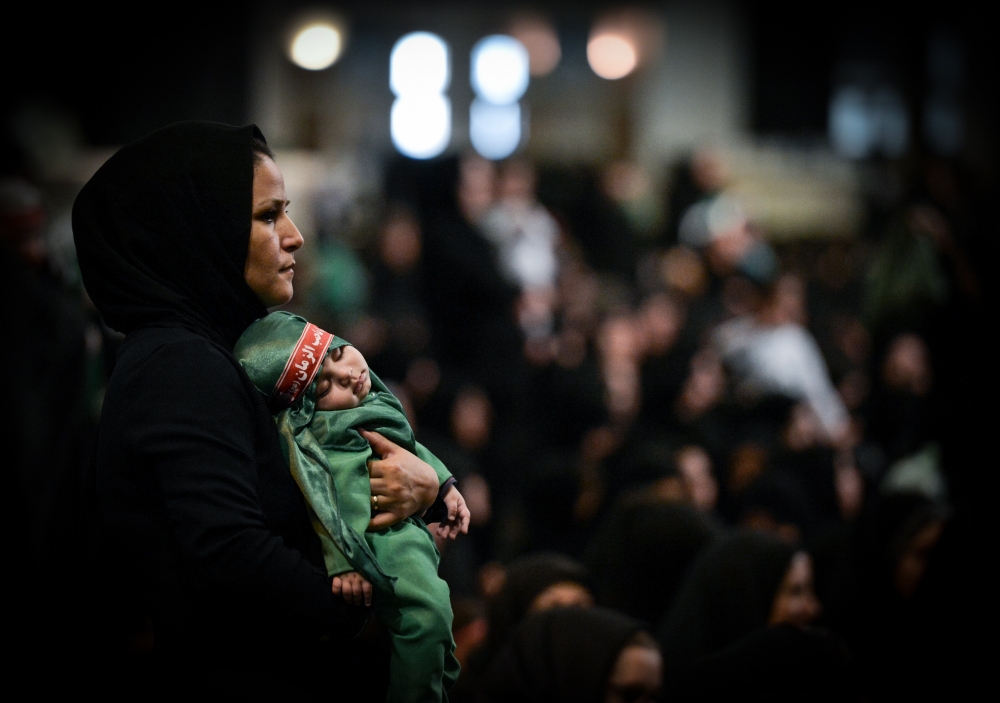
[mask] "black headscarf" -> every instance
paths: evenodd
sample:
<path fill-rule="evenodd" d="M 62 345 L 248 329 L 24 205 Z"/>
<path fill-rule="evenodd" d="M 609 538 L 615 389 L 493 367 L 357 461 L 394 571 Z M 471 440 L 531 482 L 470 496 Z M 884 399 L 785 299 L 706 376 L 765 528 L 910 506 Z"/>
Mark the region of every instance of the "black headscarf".
<path fill-rule="evenodd" d="M 562 583 L 576 583 L 590 590 L 590 580 L 586 567 L 567 556 L 553 552 L 541 552 L 521 557 L 509 565 L 503 586 L 489 605 L 489 635 L 488 648 L 494 652 L 505 643 L 510 633 L 528 614 L 534 599 L 551 586 Z"/>
<path fill-rule="evenodd" d="M 724 648 L 754 630 L 767 624 L 777 591 L 796 551 L 795 547 L 767 534 L 748 530 L 739 530 L 718 540 L 705 550 L 693 567 L 659 633 L 666 668 L 678 667 Z"/>
<path fill-rule="evenodd" d="M 660 502 L 650 498 L 626 496 L 617 502 L 598 528 L 587 550 L 586 561 L 594 576 L 599 600 L 603 604 L 655 625 L 668 611 L 686 575 L 699 554 L 717 535 L 719 530 L 708 517 L 686 505 Z"/>
<path fill-rule="evenodd" d="M 247 324 L 267 313 L 265 307 L 244 280 L 251 225 L 253 174 L 252 137 L 263 138 L 256 126 L 237 127 L 207 122 L 175 123 L 127 146 L 110 158 L 82 189 L 73 207 L 73 230 L 85 288 L 109 326 L 124 333 L 149 325 L 182 327 L 231 348 Z"/>
<path fill-rule="evenodd" d="M 608 681 L 618 656 L 634 635 L 644 628 L 640 622 L 611 610 L 602 608 L 561 608 L 544 611 L 529 618 L 513 633 L 509 642 L 492 662 L 484 679 L 483 692 L 484 700 L 492 702 L 524 701 L 534 703 L 600 703 L 605 700 Z"/>

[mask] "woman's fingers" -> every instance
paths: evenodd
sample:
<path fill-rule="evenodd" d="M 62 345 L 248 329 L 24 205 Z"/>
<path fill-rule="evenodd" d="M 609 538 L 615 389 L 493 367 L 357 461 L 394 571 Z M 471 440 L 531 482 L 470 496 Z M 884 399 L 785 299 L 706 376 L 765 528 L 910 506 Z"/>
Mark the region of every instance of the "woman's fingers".
<path fill-rule="evenodd" d="M 399 449 L 398 445 L 391 442 L 379 433 L 370 430 L 362 429 L 358 431 L 364 439 L 369 442 L 375 455 L 384 458 L 395 449 Z"/>
<path fill-rule="evenodd" d="M 368 527 L 368 531 L 377 531 L 391 526 L 402 519 L 402 518 L 397 519 L 395 514 L 387 512 L 380 512 L 372 517 Z"/>
<path fill-rule="evenodd" d="M 434 470 L 424 461 L 375 432 L 362 430 L 361 435 L 371 444 L 374 454 L 383 457 L 368 462 L 372 494 L 378 497 L 378 511 L 368 529 L 382 529 L 413 515 L 420 513 L 432 504 L 436 498 L 438 481 Z"/>

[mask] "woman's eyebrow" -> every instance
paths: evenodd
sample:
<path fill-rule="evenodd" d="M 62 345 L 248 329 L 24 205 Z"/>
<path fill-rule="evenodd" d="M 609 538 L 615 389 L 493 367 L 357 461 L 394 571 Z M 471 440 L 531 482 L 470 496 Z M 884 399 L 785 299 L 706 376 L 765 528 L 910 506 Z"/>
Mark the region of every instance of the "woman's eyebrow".
<path fill-rule="evenodd" d="M 287 207 L 291 202 L 290 200 L 278 198 L 266 198 L 261 200 L 256 203 L 256 209 L 262 209 L 266 207 Z"/>

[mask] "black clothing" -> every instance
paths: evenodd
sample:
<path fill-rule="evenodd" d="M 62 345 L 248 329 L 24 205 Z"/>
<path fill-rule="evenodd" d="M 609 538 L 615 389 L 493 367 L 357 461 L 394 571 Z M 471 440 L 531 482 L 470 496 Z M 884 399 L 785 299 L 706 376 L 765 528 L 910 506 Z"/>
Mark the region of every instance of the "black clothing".
<path fill-rule="evenodd" d="M 767 534 L 745 530 L 739 530 L 718 540 L 704 551 L 692 568 L 659 632 L 664 657 L 665 671 L 680 670 L 688 663 L 721 650 L 755 629 L 767 624 L 777 591 L 795 553 L 795 547 Z"/>
<path fill-rule="evenodd" d="M 290 697 L 300 686 L 329 691 L 327 683 L 301 674 L 313 664 L 355 666 L 333 650 L 362 628 L 368 611 L 350 607 L 332 594 L 318 540 L 310 524 L 305 503 L 284 462 L 270 411 L 230 352 L 242 329 L 267 311 L 243 279 L 250 234 L 253 170 L 251 140 L 257 129 L 191 122 L 170 126 L 118 151 L 83 189 L 74 206 L 74 232 L 85 286 L 108 325 L 126 333 L 102 408 L 96 459 L 96 496 L 105 548 L 137 594 L 151 621 L 159 691 L 170 685 L 179 693 L 193 686 L 214 697 Z"/>
<path fill-rule="evenodd" d="M 758 629 L 727 647 L 686 667 L 681 676 L 671 683 L 664 696 L 671 701 L 731 701 L 735 700 L 776 701 L 843 702 L 861 700 L 856 667 L 849 651 L 843 641 L 830 633 L 783 624 Z"/>
<path fill-rule="evenodd" d="M 719 529 L 709 517 L 686 505 L 662 502 L 641 494 L 621 496 L 598 528 L 586 552 L 586 562 L 594 576 L 599 602 L 654 625 L 668 612 L 689 569 L 703 549 L 717 536 Z"/>
<path fill-rule="evenodd" d="M 104 402 L 97 459 L 98 496 L 108 533 L 121 553 L 130 559 L 142 583 L 171 584 L 149 594 L 158 645 L 189 645 L 222 636 L 239 642 L 272 631 L 334 638 L 349 625 L 341 599 L 332 598 L 320 548 L 299 491 L 283 461 L 273 420 L 263 400 L 228 352 L 189 331 L 147 327 L 126 337 Z"/>
<path fill-rule="evenodd" d="M 510 640 L 489 666 L 482 691 L 482 701 L 501 703 L 520 701 L 536 703 L 598 703 L 605 700 L 609 679 L 618 656 L 633 636 L 644 629 L 641 623 L 611 610 L 600 608 L 558 608 L 541 612 L 527 619 L 513 634 Z"/>

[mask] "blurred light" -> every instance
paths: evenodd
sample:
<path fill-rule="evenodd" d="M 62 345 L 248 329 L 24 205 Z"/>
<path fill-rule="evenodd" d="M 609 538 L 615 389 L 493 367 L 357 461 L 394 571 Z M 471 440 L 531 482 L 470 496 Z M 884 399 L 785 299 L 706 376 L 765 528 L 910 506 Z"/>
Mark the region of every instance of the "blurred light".
<path fill-rule="evenodd" d="M 876 151 L 891 158 L 897 158 L 904 155 L 909 145 L 910 133 L 909 117 L 906 104 L 896 87 L 884 86 L 871 93 L 856 85 L 839 87 L 831 99 L 829 114 L 829 134 L 834 149 L 843 156 L 856 159 L 868 156 Z"/>
<path fill-rule="evenodd" d="M 472 49 L 471 83 L 478 96 L 482 99 L 498 105 L 516 102 L 526 91 L 529 81 L 529 54 L 523 45 L 513 37 L 502 35 L 491 35 L 480 40 Z"/>
<path fill-rule="evenodd" d="M 553 71 L 561 59 L 561 47 L 556 33 L 550 24 L 539 17 L 526 16 L 517 20 L 512 24 L 510 34 L 516 39 L 527 49 L 529 57 L 529 71 L 531 76 L 544 76 Z"/>
<path fill-rule="evenodd" d="M 637 64 L 637 52 L 631 41 L 625 37 L 613 34 L 599 34 L 591 37 L 587 47 L 587 57 L 592 70 L 600 77 L 611 80 L 620 79 L 633 71 Z"/>
<path fill-rule="evenodd" d="M 289 53 L 291 60 L 300 67 L 309 70 L 321 70 L 327 68 L 337 61 L 341 53 L 342 47 L 342 37 L 341 30 L 333 24 L 326 22 L 317 22 L 306 25 L 295 34 L 290 46 Z"/>
<path fill-rule="evenodd" d="M 393 144 L 403 154 L 412 158 L 421 159 L 433 158 L 443 152 L 450 140 L 451 132 L 451 108 L 449 99 L 440 93 L 419 95 L 404 95 L 396 99 L 391 109 L 390 130 Z"/>
<path fill-rule="evenodd" d="M 396 96 L 440 94 L 447 89 L 450 79 L 449 53 L 447 44 L 438 36 L 427 32 L 416 32 L 404 36 L 397 41 L 390 54 L 390 88 Z"/>
<path fill-rule="evenodd" d="M 474 99 L 470 108 L 470 141 L 477 152 L 485 158 L 495 160 L 504 158 L 515 152 L 521 141 L 521 108 L 516 102 L 504 105 L 498 105 L 479 99 Z"/>
<path fill-rule="evenodd" d="M 831 101 L 829 117 L 829 128 L 831 141 L 835 150 L 842 155 L 851 158 L 861 158 L 868 155 L 873 139 L 873 127 L 870 123 L 864 91 L 857 87 L 843 87 L 838 90 Z"/>

